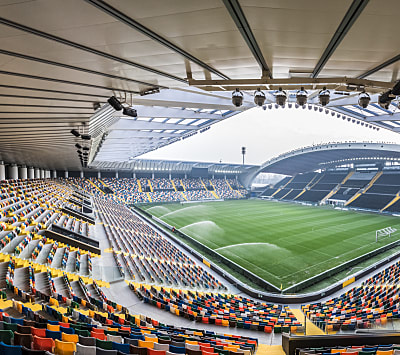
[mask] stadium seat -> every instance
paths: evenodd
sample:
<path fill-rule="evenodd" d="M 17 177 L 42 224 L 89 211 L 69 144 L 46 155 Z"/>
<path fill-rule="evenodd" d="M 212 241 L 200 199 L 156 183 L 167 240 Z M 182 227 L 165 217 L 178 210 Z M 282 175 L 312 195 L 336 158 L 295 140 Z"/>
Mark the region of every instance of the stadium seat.
<path fill-rule="evenodd" d="M 33 336 L 30 334 L 22 334 L 18 332 L 14 332 L 14 345 L 19 345 L 24 346 L 27 348 L 31 348 L 31 345 L 33 340 Z"/>
<path fill-rule="evenodd" d="M 4 342 L 0 342 L 0 354 L 3 355 L 22 355 L 22 347 L 20 346 L 16 346 L 5 344 Z"/>
<path fill-rule="evenodd" d="M 77 343 L 76 346 L 76 355 L 96 355 L 96 349 L 98 349 L 94 346 L 86 346 L 79 343 Z"/>
<path fill-rule="evenodd" d="M 57 339 L 55 341 L 55 353 L 58 355 L 74 355 L 75 350 L 76 352 L 76 347 L 75 343 L 71 342 L 64 342 Z"/>
<path fill-rule="evenodd" d="M 35 350 L 45 350 L 50 352 L 54 352 L 55 343 L 53 339 L 51 338 L 45 338 L 37 337 L 35 334 L 33 337 L 33 344 L 32 348 Z"/>

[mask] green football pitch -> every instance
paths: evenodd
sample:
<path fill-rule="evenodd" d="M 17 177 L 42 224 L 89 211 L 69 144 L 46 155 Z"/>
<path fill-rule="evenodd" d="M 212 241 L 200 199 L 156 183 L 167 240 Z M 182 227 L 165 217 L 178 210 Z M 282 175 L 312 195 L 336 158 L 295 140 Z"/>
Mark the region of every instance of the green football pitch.
<path fill-rule="evenodd" d="M 144 207 L 147 211 L 179 229 L 214 250 L 278 287 L 285 288 L 400 238 L 400 222 L 400 218 L 376 214 L 347 211 L 279 202 L 254 200 L 231 201 L 185 204 L 168 204 Z M 390 226 L 399 230 L 391 238 L 387 237 L 375 242 L 375 231 Z"/>

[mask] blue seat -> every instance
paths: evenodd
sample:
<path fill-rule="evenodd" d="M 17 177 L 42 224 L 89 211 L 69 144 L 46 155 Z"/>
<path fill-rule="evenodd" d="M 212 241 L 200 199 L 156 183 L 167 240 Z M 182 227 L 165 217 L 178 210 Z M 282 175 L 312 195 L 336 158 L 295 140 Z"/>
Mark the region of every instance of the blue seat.
<path fill-rule="evenodd" d="M 0 342 L 0 354 L 3 355 L 22 355 L 22 346 L 18 346 L 8 345 L 2 342 Z"/>
<path fill-rule="evenodd" d="M 169 347 L 169 351 L 173 353 L 180 354 L 185 354 L 186 350 L 185 347 L 181 347 L 170 345 Z"/>
<path fill-rule="evenodd" d="M 23 324 L 23 319 L 21 319 L 10 317 L 11 323 L 16 324 L 24 325 Z"/>
<path fill-rule="evenodd" d="M 60 330 L 62 333 L 71 334 L 75 334 L 75 332 L 73 328 L 69 328 L 60 326 Z"/>
<path fill-rule="evenodd" d="M 112 344 L 113 350 L 117 350 L 123 353 L 129 354 L 130 352 L 130 344 L 122 344 L 114 342 L 112 342 Z"/>
<path fill-rule="evenodd" d="M 59 331 L 55 331 L 47 330 L 46 328 L 46 336 L 47 338 L 51 338 L 55 340 L 56 339 L 61 341 L 62 339 L 62 333 Z"/>

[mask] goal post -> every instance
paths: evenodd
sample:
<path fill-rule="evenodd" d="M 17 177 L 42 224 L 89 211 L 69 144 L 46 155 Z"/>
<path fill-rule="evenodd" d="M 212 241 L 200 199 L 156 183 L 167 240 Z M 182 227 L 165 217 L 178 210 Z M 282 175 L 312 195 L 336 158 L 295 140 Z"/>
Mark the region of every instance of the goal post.
<path fill-rule="evenodd" d="M 390 236 L 397 231 L 397 229 L 392 227 L 388 227 L 378 230 L 376 230 L 376 242 L 378 242 L 378 239 L 388 236 L 388 237 L 392 237 Z"/>

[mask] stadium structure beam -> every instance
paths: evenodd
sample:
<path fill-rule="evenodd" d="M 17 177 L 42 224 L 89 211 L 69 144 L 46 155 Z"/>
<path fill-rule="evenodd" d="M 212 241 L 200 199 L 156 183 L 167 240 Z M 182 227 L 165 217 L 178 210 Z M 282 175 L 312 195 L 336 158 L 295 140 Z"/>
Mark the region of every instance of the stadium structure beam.
<path fill-rule="evenodd" d="M 119 130 L 123 131 L 127 131 L 131 130 L 135 131 L 146 130 L 150 129 L 151 130 L 159 129 L 162 130 L 172 129 L 181 130 L 195 130 L 199 128 L 196 126 L 176 124 L 174 123 L 164 123 L 152 121 L 141 121 L 132 119 L 124 118 L 120 118 L 117 122 L 113 124 L 109 127 L 109 131 Z"/>
<path fill-rule="evenodd" d="M 309 78 L 291 77 L 293 78 L 287 78 L 271 79 L 267 78 L 255 79 L 244 79 L 216 80 L 210 79 L 204 80 L 188 79 L 188 84 L 206 91 L 231 91 L 237 88 L 244 90 L 255 90 L 256 88 L 260 88 L 264 90 L 277 90 L 281 87 L 285 90 L 298 90 L 301 85 L 306 89 L 311 90 L 321 89 L 325 87 L 329 89 L 340 90 L 348 90 L 348 87 L 353 87 L 360 88 L 360 91 L 364 89 L 371 91 L 378 92 L 392 88 L 396 82 L 388 82 L 373 80 L 353 78 L 343 77 Z"/>
<path fill-rule="evenodd" d="M 225 6 L 242 36 L 260 67 L 262 71 L 262 76 L 272 78 L 272 74 L 268 66 L 260 48 L 257 42 L 249 24 L 245 15 L 240 5 L 238 0 L 222 0 Z"/>
<path fill-rule="evenodd" d="M 382 115 L 376 116 L 366 117 L 366 121 L 368 122 L 372 122 L 389 121 L 400 121 L 400 114 L 398 111 L 397 113 Z"/>
<path fill-rule="evenodd" d="M 367 5 L 370 0 L 353 0 L 353 1 L 345 15 L 327 46 L 321 57 L 317 63 L 311 75 L 312 78 L 316 78 L 319 74 L 325 65 L 345 36 L 362 12 Z"/>
<path fill-rule="evenodd" d="M 100 56 L 104 58 L 124 64 L 158 75 L 180 82 L 186 83 L 188 82 L 184 79 L 176 76 L 132 61 L 104 52 L 95 49 L 51 34 L 43 31 L 38 30 L 10 20 L 0 17 L 0 24 L 2 24 L 21 31 L 65 45 L 71 47 L 96 55 Z"/>
<path fill-rule="evenodd" d="M 375 67 L 371 69 L 357 77 L 358 78 L 362 79 L 367 77 L 389 66 L 395 63 L 400 60 L 400 54 L 391 58 Z"/>
<path fill-rule="evenodd" d="M 53 61 L 16 52 L 8 51 L 0 48 L 0 54 L 31 61 L 42 63 L 48 65 L 60 67 L 76 71 L 80 71 L 86 73 L 101 76 L 119 80 L 132 82 L 143 85 L 149 86 L 153 88 L 166 88 L 166 87 L 134 79 L 126 77 L 123 77 L 93 70 L 85 68 L 75 66 L 59 62 Z"/>
<path fill-rule="evenodd" d="M 106 90 L 114 92 L 122 92 L 135 94 L 139 94 L 141 93 L 137 91 L 121 89 L 117 88 L 98 85 L 86 83 L 71 81 L 61 79 L 46 77 L 33 75 L 29 74 L 14 72 L 12 72 L 0 70 L 0 75 L 6 75 L 20 77 L 28 79 L 31 79 L 44 81 L 55 82 L 64 84 L 73 85 L 98 89 Z"/>
<path fill-rule="evenodd" d="M 220 114 L 204 112 L 198 112 L 191 110 L 168 107 L 154 106 L 136 105 L 135 103 L 134 108 L 137 110 L 140 117 L 163 118 L 171 118 L 194 119 L 221 120 L 225 118 Z M 121 116 L 121 112 L 115 112 L 113 116 Z M 136 103 L 136 99 L 133 101 Z"/>
<path fill-rule="evenodd" d="M 229 77 L 214 68 L 202 61 L 198 58 L 179 47 L 158 34 L 154 32 L 137 21 L 128 16 L 105 2 L 101 0 L 84 0 L 88 3 L 92 5 L 121 22 L 138 31 L 149 38 L 166 47 L 174 52 L 179 54 L 185 58 L 189 60 L 210 72 L 224 79 L 229 79 Z"/>

